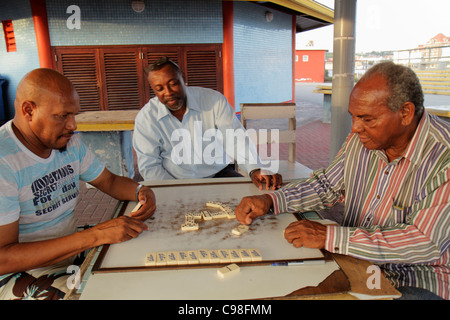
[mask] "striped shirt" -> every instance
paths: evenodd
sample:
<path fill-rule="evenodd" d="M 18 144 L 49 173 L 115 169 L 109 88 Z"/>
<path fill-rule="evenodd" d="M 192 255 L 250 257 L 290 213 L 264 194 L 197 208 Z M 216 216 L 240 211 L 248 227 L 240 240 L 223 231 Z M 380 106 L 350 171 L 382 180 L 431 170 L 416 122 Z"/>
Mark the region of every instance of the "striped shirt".
<path fill-rule="evenodd" d="M 341 202 L 345 204 L 344 217 L 340 226 L 327 226 L 327 235 L 325 249 L 330 252 L 348 255 L 358 258 L 372 261 L 382 266 L 388 279 L 396 286 L 408 286 L 425 288 L 446 299 L 450 298 L 450 138 L 450 124 L 425 112 L 412 139 L 403 156 L 389 162 L 383 150 L 367 150 L 360 141 L 357 134 L 351 133 L 336 157 L 327 169 L 321 169 L 314 171 L 309 179 L 294 182 L 271 194 L 274 204 L 274 214 L 295 210 L 322 210 Z"/>

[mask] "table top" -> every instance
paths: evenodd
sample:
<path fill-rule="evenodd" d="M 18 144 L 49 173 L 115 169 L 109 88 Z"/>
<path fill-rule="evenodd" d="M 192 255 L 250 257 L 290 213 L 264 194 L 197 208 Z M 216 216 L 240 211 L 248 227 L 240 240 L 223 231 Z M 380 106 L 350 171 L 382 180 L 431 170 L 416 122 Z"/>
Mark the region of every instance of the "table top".
<path fill-rule="evenodd" d="M 224 246 L 235 245 L 242 248 L 247 243 L 257 247 L 259 238 L 261 245 L 258 249 L 271 260 L 290 258 L 295 249 L 285 241 L 282 231 L 291 220 L 286 213 L 281 220 L 269 219 L 257 221 L 258 226 L 245 237 L 235 239 L 229 238 L 225 229 L 215 234 L 204 224 L 204 233 L 184 235 L 175 230 L 170 231 L 163 219 L 151 220 L 154 224 L 152 232 L 124 243 L 110 246 L 102 263 L 104 269 L 95 271 L 87 277 L 80 299 L 153 299 L 157 300 L 200 299 L 281 299 L 328 295 L 332 293 L 337 294 L 339 299 L 376 297 L 381 298 L 399 295 L 386 280 L 380 290 L 368 290 L 364 285 L 368 276 L 367 267 L 371 263 L 343 256 L 336 259 L 327 255 L 318 261 L 316 251 L 298 249 L 297 257 L 313 257 L 318 264 L 282 267 L 260 264 L 255 265 L 249 264 L 240 266 L 240 272 L 228 278 L 222 279 L 217 276 L 217 267 L 174 268 L 164 269 L 146 268 L 122 270 L 109 267 L 143 264 L 143 254 L 148 250 L 155 250 L 159 247 L 165 250 L 180 248 L 184 250 L 190 246 L 209 247 L 219 246 L 222 238 Z M 226 178 L 222 179 L 178 180 L 161 183 L 143 182 L 152 186 L 157 196 L 157 211 L 154 215 L 178 215 L 174 210 L 177 206 L 189 210 L 197 208 L 205 199 L 222 201 L 233 207 L 246 195 L 264 193 L 252 185 L 247 178 Z M 360 276 L 355 282 L 364 284 L 356 287 L 355 295 L 348 296 L 349 292 L 354 291 L 345 270 Z M 130 212 L 136 203 L 123 202 L 122 213 Z M 274 247 L 282 248 L 278 253 L 269 248 L 272 239 Z M 216 224 L 215 228 L 221 230 L 221 224 Z M 167 204 L 167 198 L 173 198 L 172 202 Z M 158 226 L 167 226 L 162 229 L 158 231 Z M 98 262 L 96 257 L 91 265 Z M 176 189 L 171 193 L 166 191 Z"/>

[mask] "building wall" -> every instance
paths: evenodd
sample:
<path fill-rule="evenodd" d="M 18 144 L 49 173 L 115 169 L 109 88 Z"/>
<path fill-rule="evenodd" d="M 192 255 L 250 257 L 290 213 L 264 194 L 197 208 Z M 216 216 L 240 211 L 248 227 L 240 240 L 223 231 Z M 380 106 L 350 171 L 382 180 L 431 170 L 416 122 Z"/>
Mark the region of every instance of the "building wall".
<path fill-rule="evenodd" d="M 14 102 L 17 85 L 22 77 L 29 71 L 39 67 L 39 59 L 36 44 L 36 40 L 30 4 L 30 0 L 18 0 L 12 1 L 4 0 L 0 0 L 0 21 L 8 20 L 12 20 L 15 35 L 17 51 L 13 52 L 7 52 L 3 29 L 0 33 L 0 77 L 7 79 L 7 86 L 3 87 L 4 91 L 3 94 L 6 101 L 4 113 L 5 119 L 0 120 L 8 120 L 14 117 Z"/>
<path fill-rule="evenodd" d="M 146 7 L 142 13 L 133 12 L 130 0 L 112 0 L 108 1 L 90 0 L 46 0 L 51 46 L 151 44 L 218 43 L 223 43 L 223 23 L 222 2 L 207 0 L 159 0 L 145 1 Z M 265 17 L 266 7 L 253 3 L 235 1 L 234 6 L 233 28 L 234 48 L 235 100 L 230 102 L 240 111 L 240 103 L 249 102 L 284 102 L 293 100 L 292 16 L 275 10 L 270 10 L 274 16 L 272 22 L 267 22 Z M 6 52 L 5 40 L 0 41 L 0 75 L 8 80 L 7 101 L 7 119 L 14 117 L 14 104 L 15 92 L 19 81 L 28 71 L 40 67 L 34 27 L 29 0 L 0 0 L 0 21 L 12 19 L 16 36 L 17 52 Z M 67 12 L 68 7 L 76 3 L 80 11 L 80 29 L 68 27 L 67 23 L 73 15 L 72 11 Z M 224 64 L 224 68 L 233 67 Z"/>
<path fill-rule="evenodd" d="M 198 0 L 189 0 L 187 7 L 185 0 L 159 0 L 145 1 L 146 6 L 143 12 L 137 13 L 133 11 L 129 0 L 112 0 L 108 1 L 92 0 L 46 0 L 47 12 L 51 45 L 56 46 L 101 45 L 154 44 L 209 43 L 223 43 L 222 10 L 222 1 Z M 27 72 L 40 67 L 35 33 L 30 4 L 30 0 L 0 0 L 0 21 L 7 20 L 12 20 L 16 38 L 17 52 L 6 52 L 6 45 L 1 31 L 0 50 L 0 76 L 7 79 L 5 115 L 6 120 L 13 118 L 14 114 L 14 102 L 16 89 L 20 80 Z M 67 9 L 75 2 L 79 9 L 80 15 L 80 29 L 69 28 L 67 24 L 74 12 Z"/>
<path fill-rule="evenodd" d="M 170 44 L 193 43 L 223 43 L 222 14 L 222 1 L 198 0 L 159 0 L 145 1 L 145 8 L 141 13 L 133 12 L 130 0 L 111 0 L 107 1 L 89 0 L 46 0 L 51 42 L 52 46 L 79 45 L 116 45 L 139 44 Z M 69 29 L 66 22 L 74 12 L 67 13 L 67 8 L 74 3 L 80 8 L 80 29 Z"/>
<path fill-rule="evenodd" d="M 237 1 L 234 5 L 234 64 L 235 86 L 235 110 L 240 112 L 240 103 L 271 102 L 282 102 L 291 101 L 293 96 L 292 52 L 292 16 L 275 10 L 269 9 L 274 14 L 271 22 L 266 21 L 265 14 L 268 9 L 257 4 Z"/>
<path fill-rule="evenodd" d="M 324 82 L 325 58 L 325 50 L 296 50 L 295 75 L 295 82 Z"/>

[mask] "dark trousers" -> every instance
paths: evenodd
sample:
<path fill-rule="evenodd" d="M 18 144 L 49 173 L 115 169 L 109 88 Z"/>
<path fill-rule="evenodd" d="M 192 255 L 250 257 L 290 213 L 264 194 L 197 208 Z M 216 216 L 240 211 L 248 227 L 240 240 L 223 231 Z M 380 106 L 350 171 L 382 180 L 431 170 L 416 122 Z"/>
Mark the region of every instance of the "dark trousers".
<path fill-rule="evenodd" d="M 230 164 L 214 175 L 214 178 L 234 177 L 244 177 L 235 170 L 235 166 L 234 164 Z"/>

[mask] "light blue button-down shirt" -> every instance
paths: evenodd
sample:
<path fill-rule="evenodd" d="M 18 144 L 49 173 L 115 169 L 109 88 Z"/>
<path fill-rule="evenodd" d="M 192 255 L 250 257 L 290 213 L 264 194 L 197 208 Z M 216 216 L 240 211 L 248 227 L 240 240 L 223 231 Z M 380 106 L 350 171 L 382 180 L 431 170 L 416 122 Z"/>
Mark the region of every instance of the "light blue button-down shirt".
<path fill-rule="evenodd" d="M 181 122 L 171 114 L 165 105 L 161 103 L 157 97 L 152 98 L 140 111 L 136 116 L 133 140 L 133 145 L 137 155 L 139 170 L 144 180 L 186 179 L 211 177 L 235 160 L 241 169 L 247 172 L 261 167 L 260 160 L 257 154 L 256 146 L 248 138 L 242 125 L 235 115 L 234 110 L 221 93 L 210 89 L 197 87 L 186 87 L 187 105 L 186 111 Z"/>

